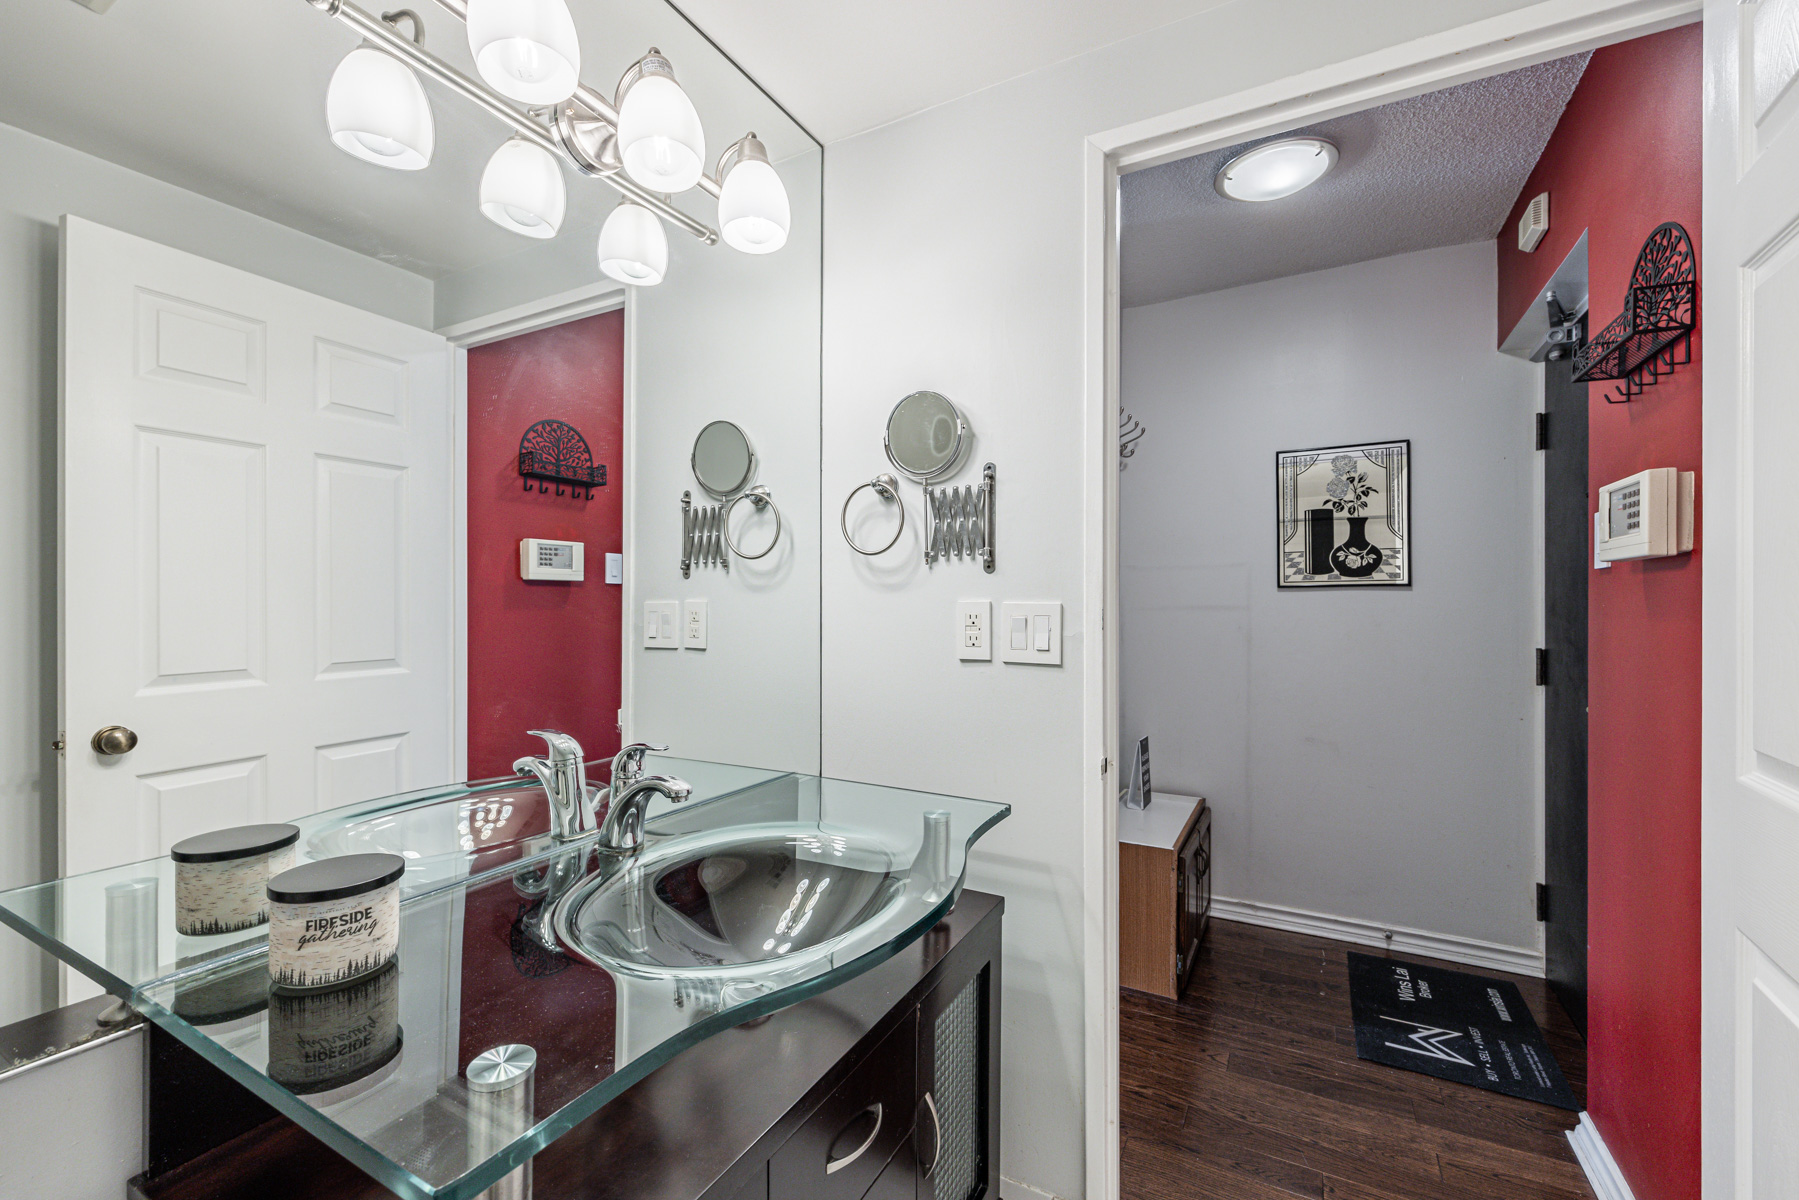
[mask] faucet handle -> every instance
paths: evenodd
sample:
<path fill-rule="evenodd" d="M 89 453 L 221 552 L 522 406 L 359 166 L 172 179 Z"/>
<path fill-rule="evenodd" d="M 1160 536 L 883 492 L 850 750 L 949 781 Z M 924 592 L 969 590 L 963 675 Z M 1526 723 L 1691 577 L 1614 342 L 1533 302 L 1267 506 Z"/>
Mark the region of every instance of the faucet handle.
<path fill-rule="evenodd" d="M 584 757 L 582 748 L 572 736 L 556 730 L 530 730 L 529 735 L 544 739 L 548 748 L 548 760 L 553 763 L 582 762 Z"/>
<path fill-rule="evenodd" d="M 623 747 L 613 759 L 612 768 L 612 780 L 614 785 L 631 782 L 641 775 L 643 768 L 643 760 L 646 753 L 663 753 L 669 749 L 669 745 L 638 742 Z"/>

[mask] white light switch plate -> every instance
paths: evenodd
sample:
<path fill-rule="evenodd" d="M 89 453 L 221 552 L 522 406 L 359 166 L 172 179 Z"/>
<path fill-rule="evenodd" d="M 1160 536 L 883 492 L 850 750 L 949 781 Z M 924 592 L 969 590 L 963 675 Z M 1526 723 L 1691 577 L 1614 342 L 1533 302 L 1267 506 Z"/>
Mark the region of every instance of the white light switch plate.
<path fill-rule="evenodd" d="M 704 650 L 707 646 L 708 618 L 708 602 L 703 599 L 691 599 L 684 602 L 682 626 L 682 643 L 685 648 Z"/>
<path fill-rule="evenodd" d="M 1031 663 L 1043 665 L 1062 665 L 1062 605 L 1058 602 L 1003 602 L 997 632 L 1001 660 L 1010 663 Z"/>
<path fill-rule="evenodd" d="M 992 604 L 986 600 L 964 600 L 957 603 L 955 633 L 958 658 L 967 661 L 992 661 Z"/>
<path fill-rule="evenodd" d="M 661 601 L 644 601 L 643 648 L 678 649 L 680 645 L 678 627 L 679 602 L 671 600 Z"/>
<path fill-rule="evenodd" d="M 604 581 L 608 584 L 622 584 L 623 562 L 622 553 L 605 553 L 605 570 Z"/>

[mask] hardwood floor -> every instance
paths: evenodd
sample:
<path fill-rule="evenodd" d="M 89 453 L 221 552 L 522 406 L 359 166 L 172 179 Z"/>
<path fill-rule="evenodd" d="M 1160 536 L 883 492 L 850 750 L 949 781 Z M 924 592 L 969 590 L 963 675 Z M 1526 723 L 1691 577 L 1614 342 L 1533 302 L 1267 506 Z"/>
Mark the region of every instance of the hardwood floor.
<path fill-rule="evenodd" d="M 1365 947 L 1214 919 L 1186 992 L 1178 1002 L 1127 990 L 1122 993 L 1120 1032 L 1123 1197 L 1132 1200 L 1589 1200 L 1593 1195 L 1563 1133 L 1577 1123 L 1575 1113 L 1356 1059 L 1345 954 Z M 1443 963 L 1447 967 L 1507 978 L 1518 984 L 1578 1099 L 1585 1103 L 1585 1045 L 1543 981 Z"/>

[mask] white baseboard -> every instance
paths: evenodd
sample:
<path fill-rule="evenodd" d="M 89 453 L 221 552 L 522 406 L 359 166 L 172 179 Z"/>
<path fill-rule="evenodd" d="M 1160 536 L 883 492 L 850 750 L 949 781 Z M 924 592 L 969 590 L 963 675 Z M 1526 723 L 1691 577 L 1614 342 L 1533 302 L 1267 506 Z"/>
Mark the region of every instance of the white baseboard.
<path fill-rule="evenodd" d="M 1001 1175 L 1000 1200 L 1064 1200 L 1061 1197 L 1017 1180 Z"/>
<path fill-rule="evenodd" d="M 1544 976 L 1544 960 L 1542 951 L 1305 910 L 1260 902 L 1214 896 L 1211 911 L 1217 918 L 1316 936 L 1535 977 Z"/>
<path fill-rule="evenodd" d="M 1566 1135 L 1595 1193 L 1599 1200 L 1635 1200 L 1632 1191 L 1588 1114 L 1583 1111 L 1579 1117 L 1579 1125 Z"/>

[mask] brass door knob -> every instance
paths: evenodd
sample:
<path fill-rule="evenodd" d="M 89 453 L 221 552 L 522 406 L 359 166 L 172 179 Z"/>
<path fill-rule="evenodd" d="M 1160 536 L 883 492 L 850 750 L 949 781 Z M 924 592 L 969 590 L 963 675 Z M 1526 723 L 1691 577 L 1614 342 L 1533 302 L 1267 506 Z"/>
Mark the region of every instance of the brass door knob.
<path fill-rule="evenodd" d="M 122 726 L 112 725 L 98 730 L 91 739 L 91 746 L 100 755 L 115 756 L 127 753 L 134 749 L 138 742 L 138 737 L 134 731 Z"/>

